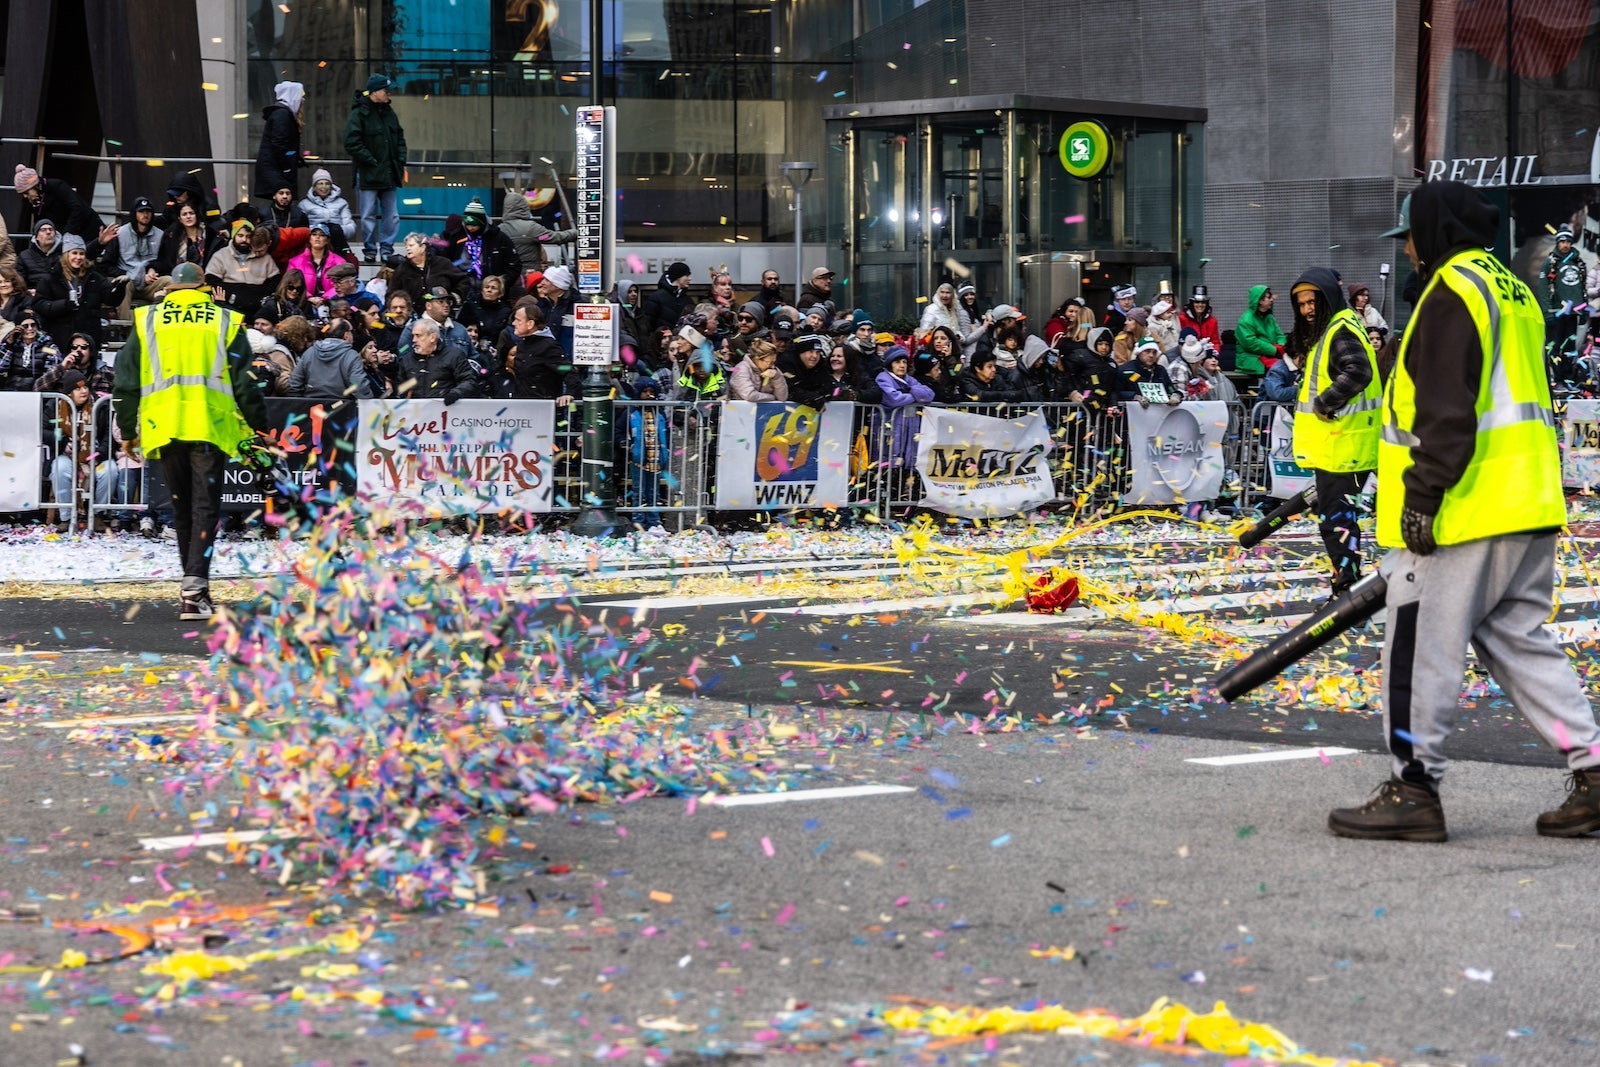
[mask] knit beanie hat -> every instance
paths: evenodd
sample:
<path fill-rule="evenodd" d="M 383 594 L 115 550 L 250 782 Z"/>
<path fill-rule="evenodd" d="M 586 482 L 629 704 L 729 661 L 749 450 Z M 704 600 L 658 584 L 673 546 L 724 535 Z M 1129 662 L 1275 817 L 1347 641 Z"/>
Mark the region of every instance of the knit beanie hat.
<path fill-rule="evenodd" d="M 1141 326 L 1148 326 L 1148 313 L 1143 307 L 1136 307 L 1126 312 L 1126 319 L 1137 323 Z"/>
<path fill-rule="evenodd" d="M 313 172 L 312 181 L 313 186 L 320 181 L 328 181 L 331 185 L 332 181 L 331 173 L 326 168 L 318 168 Z"/>
<path fill-rule="evenodd" d="M 388 77 L 379 73 L 374 73 L 369 76 L 365 88 L 365 93 L 369 95 L 374 92 L 386 90 L 390 88 L 392 83 Z"/>
<path fill-rule="evenodd" d="M 253 232 L 256 228 L 250 220 L 246 219 L 236 219 L 230 226 L 229 234 L 230 239 L 237 236 L 241 229 L 248 230 Z"/>
<path fill-rule="evenodd" d="M 483 227 L 487 227 L 488 219 L 488 213 L 479 199 L 476 195 L 462 211 L 463 224 L 473 224 Z"/>
<path fill-rule="evenodd" d="M 20 195 L 32 189 L 39 184 L 40 178 L 37 171 L 22 164 L 18 164 L 15 169 L 14 183 L 15 191 Z"/>
<path fill-rule="evenodd" d="M 74 250 L 85 251 L 86 245 L 82 237 L 71 233 L 63 235 L 60 244 L 61 250 L 63 254 Z"/>
<path fill-rule="evenodd" d="M 1194 364 L 1200 363 L 1209 351 L 1209 346 L 1197 335 L 1191 333 L 1184 340 L 1180 350 L 1182 357 L 1187 363 Z"/>

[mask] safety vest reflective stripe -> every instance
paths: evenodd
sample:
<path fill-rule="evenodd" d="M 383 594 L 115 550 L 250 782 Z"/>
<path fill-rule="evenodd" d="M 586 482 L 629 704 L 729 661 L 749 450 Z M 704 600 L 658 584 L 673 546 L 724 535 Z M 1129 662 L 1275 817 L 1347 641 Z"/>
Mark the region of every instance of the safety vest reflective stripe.
<path fill-rule="evenodd" d="M 158 337 L 155 328 L 156 317 L 161 308 L 161 304 L 152 304 L 147 312 L 143 339 L 151 371 L 151 381 L 141 386 L 141 396 L 146 397 L 162 389 L 178 385 L 199 385 L 224 394 L 232 399 L 234 395 L 231 378 L 228 372 L 227 361 L 229 337 L 225 316 L 223 328 L 218 331 L 216 359 L 209 376 L 164 376 L 161 366 Z"/>
<path fill-rule="evenodd" d="M 1381 407 L 1381 398 L 1376 396 L 1362 396 L 1352 400 L 1336 412 L 1336 416 L 1376 410 Z M 1305 401 L 1296 403 L 1295 410 L 1299 413 L 1315 414 L 1315 406 L 1313 401 Z"/>
<path fill-rule="evenodd" d="M 1507 369 L 1502 355 L 1503 343 L 1500 306 L 1483 278 L 1474 272 L 1457 266 L 1454 271 L 1474 285 L 1482 295 L 1488 311 L 1489 328 L 1493 339 L 1492 363 L 1490 376 L 1491 408 L 1480 417 L 1477 428 L 1480 432 L 1526 422 L 1540 421 L 1555 426 L 1553 412 L 1536 403 L 1514 403 Z"/>

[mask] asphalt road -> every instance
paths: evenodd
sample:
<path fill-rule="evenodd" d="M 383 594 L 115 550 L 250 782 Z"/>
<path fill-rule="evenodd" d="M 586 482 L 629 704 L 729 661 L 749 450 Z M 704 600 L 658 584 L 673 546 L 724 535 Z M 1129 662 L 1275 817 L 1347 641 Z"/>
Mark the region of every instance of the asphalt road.
<path fill-rule="evenodd" d="M 1292 678 L 1298 702 L 1221 705 L 1190 692 L 1232 654 L 1215 641 L 1186 641 L 1083 612 L 1043 620 L 929 592 L 929 603 L 886 601 L 865 589 L 855 596 L 591 597 L 585 608 L 657 635 L 654 679 L 670 699 L 695 701 L 697 727 L 740 726 L 753 716 L 799 729 L 767 753 L 800 799 L 736 808 L 662 797 L 504 822 L 506 858 L 492 865 L 497 914 L 404 912 L 380 901 L 306 892 L 221 861 L 216 846 L 151 852 L 141 841 L 187 834 L 204 795 L 174 795 L 143 744 L 188 728 L 184 705 L 175 676 L 197 665 L 205 634 L 158 599 L 0 601 L 0 905 L 13 915 L 0 929 L 0 1064 L 66 1063 L 76 1043 L 93 1064 L 542 1064 L 614 1059 L 638 1063 L 1166 1064 L 1182 1061 L 1161 1051 L 1043 1031 L 952 1044 L 886 1026 L 882 1010 L 915 1002 L 990 1008 L 1046 1002 L 1134 1017 L 1165 996 L 1205 1012 L 1216 1000 L 1321 1054 L 1400 1063 L 1593 1065 L 1600 1057 L 1587 960 L 1600 948 L 1590 917 L 1598 840 L 1550 841 L 1532 834 L 1533 816 L 1563 796 L 1554 761 L 1492 688 L 1469 687 L 1445 798 L 1452 839 L 1443 846 L 1350 842 L 1326 834 L 1326 810 L 1361 800 L 1388 772 L 1358 673 L 1376 659 L 1372 633 Z M 1317 581 L 1276 572 L 1176 579 L 1177 569 L 1132 584 L 1169 607 L 1200 607 L 1246 648 L 1312 606 Z M 185 889 L 204 893 L 204 913 L 168 928 L 154 949 L 124 961 L 60 968 L 63 951 L 110 955 L 114 938 L 67 924 Z M 272 958 L 174 990 L 153 968 L 191 948 L 240 957 L 363 929 L 360 950 Z M 813 788 L 895 786 L 900 792 L 805 798 Z M 856 725 L 850 740 L 806 741 L 822 725 Z M 129 724 L 73 734 L 72 722 L 104 715 Z M 250 826 L 224 805 L 213 825 Z M 1562 619 L 1581 622 L 1594 609 L 1573 603 Z"/>

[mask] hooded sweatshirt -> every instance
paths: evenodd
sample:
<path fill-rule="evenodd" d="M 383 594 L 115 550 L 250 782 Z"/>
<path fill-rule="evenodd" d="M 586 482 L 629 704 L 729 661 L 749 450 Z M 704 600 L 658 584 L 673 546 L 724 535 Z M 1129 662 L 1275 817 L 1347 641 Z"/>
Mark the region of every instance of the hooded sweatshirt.
<path fill-rule="evenodd" d="M 1373 378 L 1373 358 L 1363 327 L 1359 333 L 1352 329 L 1340 328 L 1329 343 L 1327 356 L 1330 381 L 1327 387 L 1311 398 L 1316 414 L 1332 416 L 1363 391 Z M 1310 366 L 1306 356 L 1320 339 L 1333 315 L 1347 307 L 1342 288 L 1335 273 L 1329 268 L 1314 267 L 1307 270 L 1295 281 L 1294 288 L 1310 283 L 1318 290 L 1318 329 L 1314 335 L 1306 332 L 1306 325 L 1296 310 L 1297 330 L 1304 349 L 1299 355 Z"/>
<path fill-rule="evenodd" d="M 288 188 L 298 193 L 298 170 L 305 165 L 302 153 L 302 132 L 297 115 L 304 96 L 304 88 L 299 82 L 285 81 L 274 86 L 275 100 L 263 109 L 264 126 L 256 160 L 252 192 L 255 197 L 270 198 L 278 188 Z"/>
<path fill-rule="evenodd" d="M 1499 229 L 1500 210 L 1475 189 L 1461 182 L 1428 182 L 1412 192 L 1411 237 L 1421 263 L 1420 280 L 1426 291 L 1409 322 L 1401 362 L 1416 387 L 1418 404 L 1412 431 L 1420 443 L 1410 448 L 1413 465 L 1404 476 L 1405 506 L 1424 514 L 1437 515 L 1445 493 L 1463 478 L 1476 448 L 1476 403 L 1485 355 L 1468 308 L 1446 285 L 1425 289 L 1440 266 L 1458 252 L 1490 248 Z"/>
<path fill-rule="evenodd" d="M 574 241 L 577 235 L 576 229 L 555 231 L 534 220 L 526 195 L 519 190 L 507 190 L 503 198 L 500 231 L 510 238 L 518 256 L 524 273 L 541 269 L 554 257 L 555 247 Z"/>
<path fill-rule="evenodd" d="M 360 399 L 373 399 L 373 393 L 359 355 L 344 338 L 327 337 L 319 340 L 303 353 L 290 378 L 289 389 L 291 395 L 321 398 L 354 396 Z"/>
<path fill-rule="evenodd" d="M 1277 359 L 1282 353 L 1287 338 L 1271 313 L 1262 314 L 1256 310 L 1269 285 L 1256 285 L 1249 290 L 1246 311 L 1241 315 L 1235 330 L 1236 346 L 1235 367 L 1238 372 L 1256 375 L 1264 374 L 1269 361 Z"/>

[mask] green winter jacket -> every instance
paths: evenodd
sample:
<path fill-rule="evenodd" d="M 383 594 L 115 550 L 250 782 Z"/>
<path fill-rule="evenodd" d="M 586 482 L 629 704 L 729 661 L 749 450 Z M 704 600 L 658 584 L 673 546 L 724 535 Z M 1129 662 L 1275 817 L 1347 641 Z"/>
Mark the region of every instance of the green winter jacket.
<path fill-rule="evenodd" d="M 1238 373 L 1260 375 L 1267 369 L 1261 360 L 1276 357 L 1279 347 L 1286 343 L 1285 335 L 1272 315 L 1258 313 L 1256 309 L 1269 285 L 1256 285 L 1249 290 L 1247 309 L 1241 316 L 1235 329 L 1235 368 Z"/>
<path fill-rule="evenodd" d="M 357 92 L 344 135 L 344 147 L 355 165 L 359 189 L 379 191 L 403 187 L 407 153 L 405 137 L 397 115 L 389 104 L 376 104 L 363 92 Z"/>

